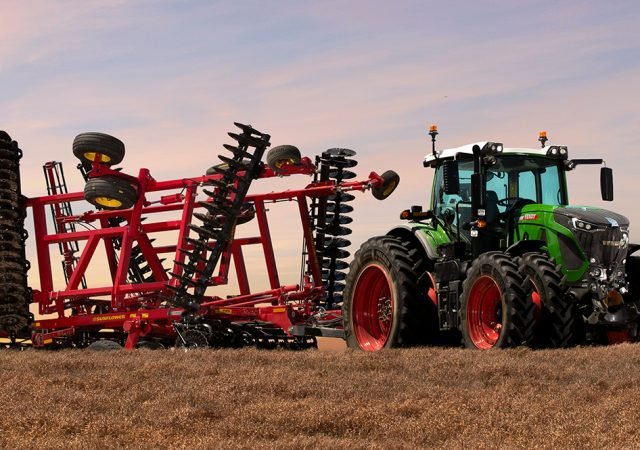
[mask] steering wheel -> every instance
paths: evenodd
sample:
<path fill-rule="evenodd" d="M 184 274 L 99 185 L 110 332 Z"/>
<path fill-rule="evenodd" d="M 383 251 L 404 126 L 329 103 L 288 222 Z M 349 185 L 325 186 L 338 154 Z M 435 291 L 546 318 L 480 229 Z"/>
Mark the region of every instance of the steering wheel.
<path fill-rule="evenodd" d="M 506 206 L 506 210 L 500 215 L 507 216 L 517 209 L 520 209 L 525 206 L 529 204 L 533 204 L 536 202 L 534 200 L 518 197 L 507 197 L 497 201 L 496 204 L 502 206 Z"/>
<path fill-rule="evenodd" d="M 526 200 L 520 197 L 507 197 L 497 201 L 496 204 L 502 206 L 506 206 L 508 207 L 512 205 L 510 204 L 516 203 L 521 200 Z"/>

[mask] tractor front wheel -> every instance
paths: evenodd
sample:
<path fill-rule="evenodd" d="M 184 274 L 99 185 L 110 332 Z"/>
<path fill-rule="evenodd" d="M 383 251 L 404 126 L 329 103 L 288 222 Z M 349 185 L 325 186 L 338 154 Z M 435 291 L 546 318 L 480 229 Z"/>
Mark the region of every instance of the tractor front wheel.
<path fill-rule="evenodd" d="M 463 285 L 463 291 L 461 299 L 461 326 L 465 347 L 479 349 L 504 348 L 531 343 L 535 321 L 535 306 L 530 300 L 530 289 L 517 264 L 507 255 L 501 252 L 488 252 L 481 255 L 473 261 Z"/>
<path fill-rule="evenodd" d="M 569 302 L 566 296 L 565 280 L 560 268 L 554 264 L 547 255 L 541 253 L 533 252 L 524 254 L 520 259 L 520 266 L 522 271 L 527 277 L 532 289 L 531 300 L 534 304 L 536 309 L 536 319 L 534 343 L 538 345 L 559 348 L 567 347 L 574 343 L 577 335 L 577 322 L 573 304 Z"/>
<path fill-rule="evenodd" d="M 371 238 L 365 242 L 356 253 L 347 278 L 344 293 L 343 313 L 345 332 L 348 347 L 368 351 L 374 351 L 385 348 L 409 346 L 416 331 L 410 328 L 410 316 L 414 310 L 417 301 L 422 297 L 418 291 L 416 275 L 413 271 L 413 262 L 407 249 L 399 239 L 389 236 Z"/>

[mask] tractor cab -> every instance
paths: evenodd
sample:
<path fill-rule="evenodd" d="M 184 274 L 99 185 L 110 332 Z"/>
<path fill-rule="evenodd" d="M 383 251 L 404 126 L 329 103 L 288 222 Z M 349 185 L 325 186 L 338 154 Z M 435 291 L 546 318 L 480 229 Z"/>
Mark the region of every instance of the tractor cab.
<path fill-rule="evenodd" d="M 504 249 L 513 242 L 514 229 L 524 207 L 530 205 L 539 205 L 558 206 L 567 204 L 567 196 L 564 170 L 558 160 L 545 155 L 531 154 L 530 150 L 506 149 L 503 154 L 490 158 L 489 163 L 480 164 L 480 186 L 474 191 L 472 180 L 474 173 L 474 162 L 472 154 L 457 151 L 451 159 L 437 162 L 431 201 L 431 211 L 438 222 L 447 227 L 464 242 L 470 246 L 472 237 L 472 230 L 477 231 L 484 229 L 486 235 L 492 242 L 491 247 L 495 249 Z M 477 222 L 472 211 L 475 196 L 479 206 L 484 206 L 483 221 Z M 451 189 L 450 178 L 454 176 L 457 167 L 458 189 Z"/>
<path fill-rule="evenodd" d="M 545 238 L 543 230 L 549 224 L 539 223 L 539 233 L 523 228 L 552 213 L 558 207 L 568 205 L 566 173 L 580 164 L 603 164 L 603 159 L 569 159 L 567 146 L 546 146 L 546 134 L 541 134 L 542 149 L 506 148 L 499 142 L 482 142 L 436 152 L 435 148 L 424 160 L 424 165 L 435 169 L 430 212 L 435 227 L 441 225 L 452 239 L 464 245 L 458 246 L 476 255 L 492 250 L 504 250 L 524 240 Z M 611 168 L 601 167 L 602 200 L 613 200 L 613 185 Z"/>

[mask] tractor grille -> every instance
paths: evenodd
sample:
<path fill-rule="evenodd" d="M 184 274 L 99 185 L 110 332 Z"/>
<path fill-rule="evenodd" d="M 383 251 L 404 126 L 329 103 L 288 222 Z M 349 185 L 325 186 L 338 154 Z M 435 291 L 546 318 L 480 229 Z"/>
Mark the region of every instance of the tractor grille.
<path fill-rule="evenodd" d="M 626 243 L 623 247 L 620 244 L 623 237 L 623 231 L 618 227 L 608 227 L 603 230 L 590 232 L 578 230 L 575 231 L 575 236 L 587 258 L 596 258 L 599 262 L 605 266 L 609 266 L 620 263 L 626 256 L 627 250 Z"/>

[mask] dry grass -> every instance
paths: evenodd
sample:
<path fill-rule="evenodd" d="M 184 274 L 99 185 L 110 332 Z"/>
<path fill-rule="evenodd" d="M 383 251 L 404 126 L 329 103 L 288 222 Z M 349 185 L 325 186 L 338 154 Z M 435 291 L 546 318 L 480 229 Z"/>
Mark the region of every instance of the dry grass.
<path fill-rule="evenodd" d="M 108 447 L 309 448 L 405 448 L 428 447 L 478 448 L 509 447 L 638 448 L 640 444 L 640 344 L 551 351 L 512 350 L 481 353 L 456 349 L 423 349 L 366 354 L 357 352 L 215 351 L 150 351 L 94 353 L 86 351 L 42 352 L 0 352 L 0 448 L 104 448 Z"/>

